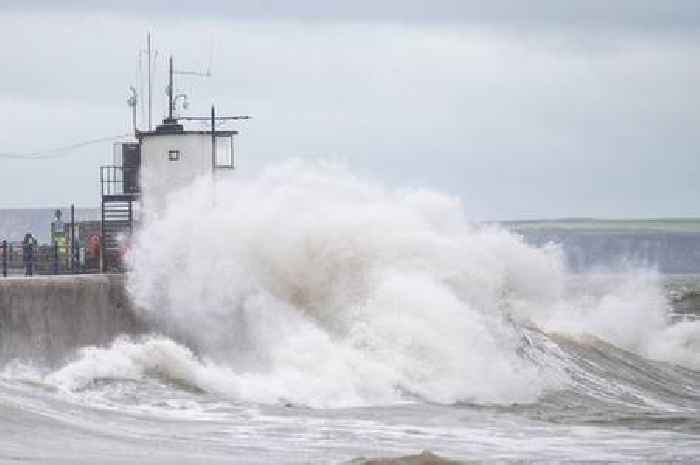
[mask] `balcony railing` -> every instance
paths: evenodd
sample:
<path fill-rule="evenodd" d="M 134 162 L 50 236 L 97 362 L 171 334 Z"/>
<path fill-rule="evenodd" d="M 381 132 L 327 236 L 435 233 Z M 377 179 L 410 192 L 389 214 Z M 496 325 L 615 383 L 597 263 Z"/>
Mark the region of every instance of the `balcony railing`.
<path fill-rule="evenodd" d="M 107 166 L 102 166 L 100 172 L 101 192 L 103 196 L 109 196 L 124 195 L 135 196 L 140 193 L 139 174 L 139 167 L 130 167 L 109 165 Z"/>

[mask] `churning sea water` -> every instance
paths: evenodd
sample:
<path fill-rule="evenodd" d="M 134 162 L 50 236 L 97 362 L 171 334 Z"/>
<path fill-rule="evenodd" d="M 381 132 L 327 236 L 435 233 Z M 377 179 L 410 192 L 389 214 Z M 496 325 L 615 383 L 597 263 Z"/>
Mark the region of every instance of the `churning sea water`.
<path fill-rule="evenodd" d="M 393 191 L 362 180 L 336 166 L 291 163 L 269 169 L 257 178 L 212 186 L 202 182 L 175 196 L 172 209 L 152 214 L 131 251 L 128 289 L 150 331 L 123 335 L 102 346 L 89 346 L 52 357 L 52 363 L 18 355 L 0 366 L 0 462 L 58 463 L 344 463 L 358 457 L 401 456 L 428 450 L 457 461 L 512 461 L 695 462 L 700 451 L 700 327 L 700 276 L 669 276 L 650 269 L 572 273 L 562 248 L 553 243 L 530 245 L 521 237 L 499 227 L 469 224 L 458 200 L 429 190 Z"/>

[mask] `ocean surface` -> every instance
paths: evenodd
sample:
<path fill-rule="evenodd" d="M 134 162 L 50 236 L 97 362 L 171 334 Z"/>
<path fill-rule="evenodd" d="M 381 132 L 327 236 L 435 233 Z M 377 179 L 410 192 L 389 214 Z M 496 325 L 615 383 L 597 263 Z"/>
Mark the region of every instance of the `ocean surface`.
<path fill-rule="evenodd" d="M 528 402 L 488 401 L 467 398 L 438 402 L 406 389 L 390 401 L 377 401 L 376 405 L 312 406 L 280 398 L 274 402 L 248 401 L 212 387 L 203 366 L 194 361 L 187 349 L 162 336 L 119 340 L 106 349 L 87 348 L 60 367 L 35 366 L 29 360 L 6 363 L 0 377 L 0 463 L 344 463 L 356 457 L 402 456 L 428 449 L 444 457 L 468 461 L 545 461 L 551 463 L 570 461 L 696 463 L 700 446 L 700 372 L 679 365 L 651 360 L 593 337 L 574 337 L 527 328 L 516 329 L 522 341 L 515 350 L 519 357 L 561 382 Z M 697 300 L 700 275 L 664 280 L 673 318 L 680 322 L 700 316 Z M 320 379 L 300 379 L 282 386 L 293 398 L 295 388 L 304 391 Z M 355 384 L 372 384 L 372 380 L 356 379 Z"/>
<path fill-rule="evenodd" d="M 123 334 L 105 346 L 79 348 L 49 357 L 18 357 L 0 362 L 0 463 L 183 463 L 339 464 L 363 457 L 399 457 L 426 450 L 464 463 L 590 462 L 613 463 L 697 463 L 700 450 L 700 275 L 680 266 L 668 273 L 656 255 L 640 253 L 631 243 L 627 258 L 616 248 L 610 258 L 596 243 L 619 240 L 621 231 L 586 225 L 586 234 L 597 236 L 593 243 L 551 225 L 544 235 L 527 234 L 528 225 L 472 225 L 456 199 L 430 191 L 394 191 L 364 181 L 337 167 L 289 164 L 273 168 L 254 179 L 217 187 L 217 202 L 212 202 L 211 186 L 199 183 L 173 200 L 178 208 L 164 212 L 141 231 L 129 258 L 128 290 L 150 327 L 146 334 Z M 178 246 L 195 232 L 206 248 Z M 648 227 L 628 226 L 624 232 L 632 237 L 649 234 Z M 593 257 L 587 262 L 572 262 L 570 256 Z M 670 235 L 669 250 L 680 247 Z"/>

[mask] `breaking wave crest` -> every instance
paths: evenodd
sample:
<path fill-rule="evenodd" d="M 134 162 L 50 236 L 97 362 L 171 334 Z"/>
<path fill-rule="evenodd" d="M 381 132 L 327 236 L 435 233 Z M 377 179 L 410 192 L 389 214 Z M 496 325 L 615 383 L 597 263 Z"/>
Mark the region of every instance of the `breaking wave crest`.
<path fill-rule="evenodd" d="M 571 358 L 549 335 L 565 335 L 573 340 L 592 336 L 643 357 L 700 368 L 700 326 L 694 322 L 672 324 L 658 275 L 642 272 L 603 278 L 572 278 L 565 269 L 558 247 L 531 248 L 518 236 L 496 227 L 468 223 L 459 199 L 426 190 L 391 190 L 356 177 L 343 168 L 332 164 L 291 162 L 270 168 L 255 178 L 221 180 L 214 186 L 203 181 L 173 196 L 166 211 L 150 212 L 150 223 L 139 235 L 130 256 L 129 292 L 145 317 L 166 336 L 118 340 L 109 348 L 84 348 L 77 360 L 49 376 L 50 383 L 74 390 L 99 377 L 136 378 L 155 375 L 242 400 L 267 403 L 281 401 L 323 407 L 382 404 L 415 399 L 443 403 L 529 403 L 577 381 Z"/>

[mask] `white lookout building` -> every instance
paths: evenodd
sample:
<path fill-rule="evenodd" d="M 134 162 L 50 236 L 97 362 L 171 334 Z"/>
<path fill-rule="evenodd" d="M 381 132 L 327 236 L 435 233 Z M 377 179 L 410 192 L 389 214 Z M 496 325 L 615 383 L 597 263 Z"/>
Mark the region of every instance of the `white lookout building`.
<path fill-rule="evenodd" d="M 122 268 L 122 256 L 128 239 L 142 215 L 136 215 L 137 211 L 155 215 L 165 207 L 169 194 L 190 184 L 203 176 L 210 176 L 214 179 L 235 168 L 234 137 L 239 132 L 232 130 L 216 130 L 216 123 L 223 120 L 249 119 L 249 116 L 229 116 L 217 117 L 213 105 L 209 116 L 195 117 L 178 117 L 173 115 L 175 104 L 173 81 L 173 65 L 171 57 L 168 89 L 169 105 L 168 117 L 153 130 L 141 131 L 135 128 L 135 137 L 139 141 L 115 144 L 114 164 L 101 167 L 102 209 L 102 270 L 107 271 Z M 208 130 L 186 130 L 182 122 L 187 120 L 210 123 Z"/>

